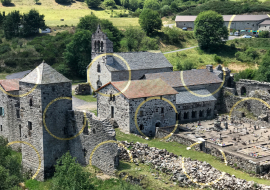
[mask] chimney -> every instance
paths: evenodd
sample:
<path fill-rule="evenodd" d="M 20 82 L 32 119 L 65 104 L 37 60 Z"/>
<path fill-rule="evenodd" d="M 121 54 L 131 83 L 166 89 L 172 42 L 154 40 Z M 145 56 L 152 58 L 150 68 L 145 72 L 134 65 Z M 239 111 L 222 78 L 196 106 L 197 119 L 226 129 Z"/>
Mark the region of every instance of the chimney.
<path fill-rule="evenodd" d="M 213 72 L 213 65 L 206 65 L 206 69 L 211 72 Z"/>

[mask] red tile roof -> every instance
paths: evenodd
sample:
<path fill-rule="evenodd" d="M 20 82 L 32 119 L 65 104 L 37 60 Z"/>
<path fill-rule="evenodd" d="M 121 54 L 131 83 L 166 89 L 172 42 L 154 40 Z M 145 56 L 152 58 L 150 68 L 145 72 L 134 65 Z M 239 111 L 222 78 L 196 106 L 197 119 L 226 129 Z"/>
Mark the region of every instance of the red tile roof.
<path fill-rule="evenodd" d="M 158 78 L 159 79 L 149 80 L 132 80 L 127 90 L 123 92 L 123 95 L 129 99 L 158 96 L 169 95 L 177 94 L 179 93 L 175 90 L 169 85 L 164 81 L 162 79 Z M 119 91 L 123 91 L 126 86 L 128 82 L 129 81 L 120 81 L 116 82 L 111 82 L 105 85 L 97 90 L 98 91 L 108 85 L 111 84 Z"/>
<path fill-rule="evenodd" d="M 14 91 L 19 90 L 19 80 L 21 79 L 8 79 L 4 80 L 0 80 L 0 84 L 3 89 L 8 92 L 9 91 Z"/>

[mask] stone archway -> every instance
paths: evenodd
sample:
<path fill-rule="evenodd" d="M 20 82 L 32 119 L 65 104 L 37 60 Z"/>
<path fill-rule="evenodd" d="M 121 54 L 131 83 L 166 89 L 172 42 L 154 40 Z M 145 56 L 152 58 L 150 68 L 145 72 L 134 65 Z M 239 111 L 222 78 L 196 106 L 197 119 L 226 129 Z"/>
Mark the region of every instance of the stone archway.
<path fill-rule="evenodd" d="M 242 85 L 240 92 L 241 90 L 241 96 L 246 96 L 247 94 L 246 95 L 247 92 L 245 87 L 243 86 Z"/>
<path fill-rule="evenodd" d="M 161 127 L 161 122 L 159 121 L 157 121 L 155 125 L 155 127 Z"/>

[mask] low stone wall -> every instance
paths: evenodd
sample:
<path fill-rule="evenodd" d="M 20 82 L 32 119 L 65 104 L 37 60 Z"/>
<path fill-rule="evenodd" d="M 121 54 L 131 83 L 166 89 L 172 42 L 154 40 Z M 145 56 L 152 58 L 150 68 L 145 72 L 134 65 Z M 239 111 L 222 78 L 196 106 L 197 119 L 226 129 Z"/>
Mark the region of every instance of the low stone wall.
<path fill-rule="evenodd" d="M 228 165 L 233 166 L 236 164 L 240 169 L 242 169 L 247 172 L 254 172 L 257 174 L 265 175 L 264 174 L 269 172 L 270 164 L 265 164 L 261 166 L 260 163 L 257 163 L 234 154 L 225 150 L 222 150 L 225 154 Z M 223 160 L 224 159 L 219 149 L 213 146 L 212 143 L 207 142 L 203 142 L 203 143 L 193 146 L 194 147 L 196 151 L 202 151 L 208 154 L 210 154 Z M 191 139 L 186 136 L 179 134 L 174 134 L 167 140 L 177 142 L 184 145 L 189 146 L 197 142 L 196 139 Z M 162 138 L 170 134 L 168 133 L 171 133 L 165 130 L 159 129 L 158 131 L 157 129 L 156 137 L 158 138 Z"/>

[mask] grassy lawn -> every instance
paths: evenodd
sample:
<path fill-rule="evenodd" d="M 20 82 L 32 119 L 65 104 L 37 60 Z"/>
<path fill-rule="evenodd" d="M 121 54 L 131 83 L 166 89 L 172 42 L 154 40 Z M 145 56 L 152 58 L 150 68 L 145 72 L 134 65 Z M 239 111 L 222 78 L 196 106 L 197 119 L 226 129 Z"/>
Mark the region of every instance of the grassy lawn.
<path fill-rule="evenodd" d="M 166 52 L 172 51 L 185 48 L 196 46 L 198 45 L 198 43 L 196 39 L 185 39 L 187 40 L 178 45 L 169 45 L 161 43 L 160 46 L 161 53 L 162 51 L 163 53 Z M 188 50 L 184 50 L 185 52 Z M 169 55 L 168 53 L 167 55 Z M 166 57 L 166 54 L 165 55 Z M 175 57 L 175 54 L 174 55 Z"/>
<path fill-rule="evenodd" d="M 198 69 L 206 68 L 205 67 L 206 65 L 211 64 L 217 67 L 218 63 L 214 61 L 214 58 L 215 54 L 207 53 L 202 51 L 197 48 L 193 48 L 188 50 L 167 54 L 165 54 L 165 56 L 173 66 L 176 66 L 176 64 L 179 60 L 182 63 L 188 60 L 193 63 L 195 63 Z M 229 68 L 232 72 L 232 73 L 237 72 L 238 72 L 247 68 L 254 68 L 258 65 L 251 63 L 244 63 L 236 59 L 235 54 L 238 50 L 230 50 L 228 47 L 228 50 L 223 50 L 217 53 L 217 55 L 221 57 L 222 63 L 224 66 Z"/>
<path fill-rule="evenodd" d="M 215 157 L 208 154 L 202 152 L 198 152 L 194 150 L 186 150 L 187 146 L 174 142 L 162 142 L 158 139 L 145 140 L 132 134 L 126 134 L 122 133 L 119 129 L 116 129 L 116 139 L 120 141 L 136 142 L 145 143 L 149 145 L 151 147 L 156 147 L 160 149 L 165 149 L 168 151 L 178 155 L 182 155 L 182 156 L 201 161 L 205 161 L 212 165 L 215 168 L 223 172 L 230 173 L 228 174 L 234 175 L 238 178 L 244 179 L 248 181 L 253 181 L 260 184 L 270 185 L 270 181 L 265 179 L 255 178 L 257 177 L 251 177 L 246 173 L 239 170 L 236 170 L 230 167 L 225 165 L 225 164 Z"/>
<path fill-rule="evenodd" d="M 39 11 L 40 14 L 44 14 L 46 23 L 48 26 L 67 25 L 76 25 L 79 21 L 80 17 L 93 13 L 100 18 L 108 19 L 113 22 L 114 26 L 128 26 L 126 25 L 138 26 L 138 18 L 110 18 L 111 12 L 108 10 L 92 10 L 87 7 L 86 3 L 78 1 L 74 1 L 71 5 L 61 5 L 55 2 L 55 0 L 39 0 L 40 4 L 36 5 L 33 0 L 12 0 L 12 3 L 14 3 L 14 6 L 6 7 L 0 5 L 0 12 L 4 11 L 8 13 L 15 10 L 19 10 L 21 13 L 25 13 L 29 12 L 29 10 L 33 8 Z M 122 12 L 122 10 L 117 10 L 117 9 L 113 12 Z M 64 21 L 60 21 L 60 19 L 64 19 Z"/>
<path fill-rule="evenodd" d="M 0 73 L 0 79 L 7 79 L 5 77 L 10 74 L 4 73 Z"/>
<path fill-rule="evenodd" d="M 88 102 L 95 102 L 98 100 L 92 96 L 94 95 L 75 95 L 75 93 L 76 92 L 72 91 L 72 95 L 77 98 Z"/>

